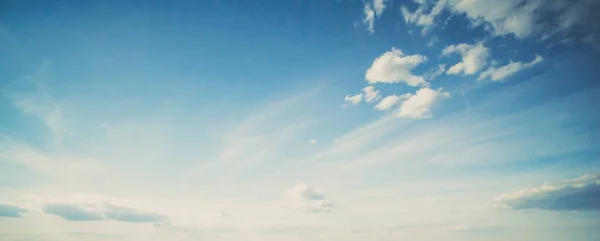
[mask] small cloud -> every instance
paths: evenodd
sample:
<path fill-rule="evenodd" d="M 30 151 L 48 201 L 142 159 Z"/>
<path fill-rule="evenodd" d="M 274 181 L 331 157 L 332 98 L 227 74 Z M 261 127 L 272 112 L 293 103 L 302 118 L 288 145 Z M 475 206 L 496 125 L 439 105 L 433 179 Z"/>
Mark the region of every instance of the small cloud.
<path fill-rule="evenodd" d="M 393 47 L 390 51 L 386 52 L 374 60 L 370 68 L 366 71 L 365 78 L 370 84 L 381 83 L 399 83 L 403 82 L 411 86 L 418 86 L 428 84 L 423 77 L 412 74 L 411 70 L 423 63 L 428 59 L 425 56 L 416 54 L 414 55 L 406 55 L 400 50 Z"/>
<path fill-rule="evenodd" d="M 85 208 L 81 206 L 76 204 L 58 203 L 51 204 L 46 204 L 42 209 L 45 213 L 52 214 L 59 216 L 66 220 L 73 221 L 93 221 L 102 220 L 103 218 L 98 212 L 94 210 L 89 208 Z"/>
<path fill-rule="evenodd" d="M 142 212 L 132 208 L 119 206 L 109 205 L 107 208 L 106 217 L 115 220 L 127 222 L 132 222 L 136 223 L 141 222 L 163 222 L 168 220 L 168 217 L 159 214 L 146 212 Z"/>
<path fill-rule="evenodd" d="M 9 217 L 16 218 L 21 217 L 24 212 L 26 212 L 26 210 L 21 208 L 18 206 L 9 204 L 1 203 L 0 204 L 0 217 Z"/>
<path fill-rule="evenodd" d="M 525 63 L 521 62 L 511 62 L 503 66 L 498 68 L 490 67 L 485 71 L 481 73 L 478 79 L 479 80 L 489 79 L 494 82 L 500 81 L 520 71 L 531 67 L 543 61 L 543 59 L 540 55 L 536 55 L 535 59 L 530 62 Z"/>
<path fill-rule="evenodd" d="M 459 54 L 462 58 L 461 62 L 454 65 L 447 69 L 446 74 L 453 75 L 461 74 L 466 75 L 472 75 L 478 72 L 488 65 L 488 61 L 490 54 L 490 49 L 484 46 L 483 43 L 480 42 L 472 45 L 463 43 L 456 45 L 451 45 L 446 47 L 443 51 L 442 56 L 446 56 L 455 53 Z"/>
<path fill-rule="evenodd" d="M 447 92 L 442 92 L 442 89 L 434 90 L 426 87 L 418 90 L 414 95 L 410 95 L 406 101 L 402 102 L 399 111 L 396 116 L 399 117 L 417 119 L 423 119 L 430 118 L 434 115 L 430 112 L 434 106 L 443 99 L 450 98 L 450 94 Z"/>
<path fill-rule="evenodd" d="M 495 199 L 495 203 L 499 204 L 500 207 L 514 209 L 534 209 L 556 211 L 583 211 L 600 210 L 600 174 L 588 174 L 574 179 L 566 180 L 554 185 L 546 184 L 542 186 L 522 189 L 516 192 L 505 194 Z"/>
<path fill-rule="evenodd" d="M 308 142 L 311 144 L 317 144 L 317 140 L 316 139 L 312 139 Z"/>
<path fill-rule="evenodd" d="M 380 91 L 375 89 L 375 87 L 371 86 L 369 86 L 362 89 L 362 90 L 364 93 L 364 98 L 367 103 L 371 103 L 371 102 L 379 100 L 381 98 Z"/>
<path fill-rule="evenodd" d="M 351 96 L 349 95 L 347 95 L 345 96 L 344 101 L 349 103 L 347 104 L 345 104 L 344 107 L 348 107 L 348 104 L 354 105 L 355 106 L 359 104 L 362 100 L 362 93 Z"/>
<path fill-rule="evenodd" d="M 284 206 L 290 207 L 303 210 L 307 212 L 328 212 L 332 210 L 334 206 L 332 202 L 326 199 L 324 191 L 320 189 L 304 184 L 297 184 L 297 185 L 285 191 L 284 197 L 285 201 Z"/>
<path fill-rule="evenodd" d="M 375 33 L 374 32 L 374 25 L 375 17 L 380 17 L 386 7 L 386 4 L 385 4 L 387 0 L 374 0 L 370 1 L 367 1 L 364 6 L 363 11 L 363 24 L 367 25 L 367 31 L 371 34 Z"/>

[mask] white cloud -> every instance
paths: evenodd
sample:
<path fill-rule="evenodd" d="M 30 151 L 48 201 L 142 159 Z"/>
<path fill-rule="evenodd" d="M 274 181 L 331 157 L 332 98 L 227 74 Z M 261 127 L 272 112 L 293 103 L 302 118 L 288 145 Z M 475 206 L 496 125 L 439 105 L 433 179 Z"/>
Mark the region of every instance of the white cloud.
<path fill-rule="evenodd" d="M 316 139 L 312 139 L 308 142 L 311 144 L 316 144 L 317 142 L 317 140 Z"/>
<path fill-rule="evenodd" d="M 348 95 L 345 96 L 344 101 L 347 102 L 352 105 L 358 105 L 362 100 L 362 98 L 363 94 L 361 93 L 357 94 L 352 96 Z M 347 107 L 347 104 L 343 106 Z"/>
<path fill-rule="evenodd" d="M 374 25 L 375 17 L 380 17 L 386 7 L 385 2 L 386 4 L 386 0 L 373 0 L 371 1 L 367 1 L 364 6 L 363 11 L 364 16 L 363 19 L 363 23 L 367 25 L 367 30 L 370 34 L 374 33 Z"/>
<path fill-rule="evenodd" d="M 387 110 L 399 103 L 401 100 L 409 98 L 412 94 L 411 93 L 407 93 L 399 96 L 395 95 L 393 95 L 387 96 L 380 101 L 375 107 L 375 109 L 380 110 L 380 111 Z"/>
<path fill-rule="evenodd" d="M 516 192 L 502 195 L 495 200 L 502 207 L 516 209 L 537 209 L 559 211 L 569 211 L 600 210 L 600 174 L 588 174 L 574 179 L 566 180 L 554 185 L 550 184 L 546 184 L 542 186 L 522 189 Z"/>
<path fill-rule="evenodd" d="M 373 7 L 377 16 L 379 16 L 384 12 L 382 11 L 386 8 L 386 4 L 385 6 L 387 0 L 373 0 Z"/>
<path fill-rule="evenodd" d="M 412 95 L 405 101 L 401 104 L 399 112 L 397 113 L 397 117 L 400 117 L 416 119 L 423 119 L 430 118 L 434 115 L 431 112 L 432 109 L 440 100 L 451 97 L 448 92 L 442 92 L 442 89 L 435 90 L 428 88 L 422 88 L 417 90 L 416 94 Z"/>
<path fill-rule="evenodd" d="M 375 89 L 373 86 L 369 86 L 362 89 L 362 90 L 364 93 L 364 98 L 367 103 L 371 103 L 371 102 L 379 100 L 381 98 L 380 93 L 380 91 Z"/>
<path fill-rule="evenodd" d="M 491 67 L 481 73 L 478 80 L 483 80 L 488 78 L 492 81 L 499 81 L 516 73 L 520 71 L 531 67 L 543 61 L 543 59 L 540 55 L 536 55 L 535 59 L 530 62 L 526 63 L 520 62 L 511 62 L 499 68 Z"/>
<path fill-rule="evenodd" d="M 448 74 L 454 75 L 462 73 L 465 75 L 472 75 L 476 73 L 482 69 L 488 64 L 488 60 L 490 55 L 490 50 L 486 47 L 481 42 L 473 45 L 463 43 L 456 45 L 451 45 L 446 47 L 443 51 L 442 55 L 445 56 L 455 53 L 460 54 L 462 58 L 461 62 L 458 63 L 450 67 L 446 72 Z"/>
<path fill-rule="evenodd" d="M 425 62 L 427 59 L 425 56 L 416 54 L 414 55 L 406 55 L 400 50 L 393 47 L 390 51 L 386 52 L 374 60 L 370 68 L 366 71 L 365 78 L 370 84 L 379 83 L 398 83 L 403 82 L 411 86 L 425 85 L 427 83 L 422 76 L 413 75 L 410 71 L 414 68 Z"/>
<path fill-rule="evenodd" d="M 403 16 L 406 24 L 411 23 L 422 28 L 421 34 L 425 34 L 431 31 L 431 30 L 435 25 L 435 19 L 444 9 L 446 5 L 447 0 L 439 0 L 431 10 L 429 13 L 425 13 L 428 9 L 428 4 L 422 4 L 412 13 L 407 7 L 403 6 L 401 8 L 401 12 Z"/>
<path fill-rule="evenodd" d="M 374 27 L 375 13 L 370 4 L 368 3 L 366 3 L 363 10 L 364 17 L 363 19 L 363 23 L 367 25 L 367 31 L 372 34 L 373 32 L 374 34 Z"/>
<path fill-rule="evenodd" d="M 284 199 L 284 206 L 294 208 L 301 209 L 308 212 L 328 212 L 332 210 L 334 206 L 332 202 L 326 199 L 325 195 L 325 191 L 305 184 L 298 184 L 293 187 L 285 191 Z"/>

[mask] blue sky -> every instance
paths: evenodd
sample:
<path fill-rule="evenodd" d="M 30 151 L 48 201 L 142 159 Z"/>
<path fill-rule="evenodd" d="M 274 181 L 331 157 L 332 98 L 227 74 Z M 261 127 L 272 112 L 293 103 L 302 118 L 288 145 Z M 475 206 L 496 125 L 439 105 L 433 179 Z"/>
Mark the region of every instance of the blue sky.
<path fill-rule="evenodd" d="M 597 73 L 600 57 L 600 22 L 594 14 L 600 7 L 598 0 L 544 2 L 537 0 L 414 0 L 193 1 L 8 1 L 0 5 L 0 239 L 5 240 L 303 240 L 545 240 L 594 240 L 599 236 L 600 202 L 600 88 Z"/>

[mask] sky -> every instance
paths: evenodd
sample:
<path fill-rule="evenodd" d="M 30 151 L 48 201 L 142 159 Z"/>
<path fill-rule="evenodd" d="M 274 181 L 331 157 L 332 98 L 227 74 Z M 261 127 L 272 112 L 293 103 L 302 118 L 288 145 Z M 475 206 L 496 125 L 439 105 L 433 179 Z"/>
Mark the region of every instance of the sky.
<path fill-rule="evenodd" d="M 509 240 L 538 241 L 593 241 L 600 237 L 600 83 L 597 72 L 600 65 L 600 1 L 594 0 L 263 0 L 86 1 L 5 0 L 0 3 L 0 239 L 8 241 L 201 240 L 313 241 L 404 240 L 492 241 Z"/>

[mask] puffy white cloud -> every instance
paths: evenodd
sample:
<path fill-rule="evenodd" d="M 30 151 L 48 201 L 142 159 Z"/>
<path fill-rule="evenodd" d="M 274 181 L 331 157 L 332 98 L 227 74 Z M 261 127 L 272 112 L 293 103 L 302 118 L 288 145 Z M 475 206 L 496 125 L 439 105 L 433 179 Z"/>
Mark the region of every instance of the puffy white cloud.
<path fill-rule="evenodd" d="M 555 185 L 547 184 L 538 187 L 526 188 L 513 193 L 509 193 L 500 196 L 494 201 L 502 207 L 516 209 L 535 209 L 559 211 L 573 211 L 600 210 L 600 174 L 588 174 L 577 178 L 563 181 Z"/>
<path fill-rule="evenodd" d="M 409 97 L 413 95 L 410 93 L 406 93 L 408 94 L 399 95 L 401 96 L 393 95 L 387 96 L 380 101 L 375 107 L 375 109 L 380 110 L 380 111 L 387 110 L 399 103 L 401 100 L 409 98 Z"/>
<path fill-rule="evenodd" d="M 367 1 L 364 6 L 363 11 L 363 23 L 367 25 L 367 30 L 370 34 L 374 33 L 374 25 L 375 17 L 380 17 L 386 7 L 386 0 L 373 0 L 371 1 Z"/>
<path fill-rule="evenodd" d="M 347 102 L 349 103 L 343 106 L 346 107 L 348 106 L 348 104 L 354 105 L 358 105 L 362 100 L 362 93 L 357 94 L 352 96 L 348 95 L 345 96 L 344 101 Z"/>
<path fill-rule="evenodd" d="M 521 62 L 511 62 L 506 65 L 502 66 L 498 68 L 492 67 L 489 68 L 485 71 L 480 74 L 478 80 L 483 80 L 488 78 L 492 81 L 499 81 L 516 73 L 520 71 L 531 67 L 543 61 L 543 59 L 541 56 L 537 55 L 533 61 L 525 63 Z"/>
<path fill-rule="evenodd" d="M 290 207 L 303 210 L 307 212 L 328 212 L 332 210 L 334 206 L 332 202 L 326 199 L 325 195 L 325 191 L 305 184 L 298 184 L 293 187 L 285 191 L 285 195 L 284 196 L 285 200 L 284 206 Z"/>
<path fill-rule="evenodd" d="M 423 28 L 422 29 L 421 33 L 424 34 L 428 33 L 434 27 L 435 23 L 435 19 L 444 9 L 446 5 L 447 0 L 439 0 L 435 5 L 430 11 L 429 13 L 425 13 L 428 9 L 428 4 L 421 4 L 413 13 L 405 6 L 401 6 L 401 12 L 406 24 L 410 23 Z"/>
<path fill-rule="evenodd" d="M 381 98 L 380 93 L 380 91 L 375 89 L 375 87 L 371 86 L 369 86 L 362 89 L 362 90 L 364 93 L 364 98 L 367 103 L 371 103 L 371 102 L 379 100 Z"/>
<path fill-rule="evenodd" d="M 454 75 L 462 73 L 465 75 L 471 75 L 476 73 L 482 69 L 488 64 L 488 60 L 490 55 L 490 50 L 486 47 L 481 42 L 473 45 L 463 43 L 456 45 L 451 45 L 446 47 L 443 51 L 442 55 L 445 56 L 455 53 L 460 54 L 462 58 L 462 61 L 450 67 L 446 72 L 448 74 Z"/>
<path fill-rule="evenodd" d="M 447 92 L 442 92 L 442 89 L 434 90 L 427 87 L 418 90 L 415 94 L 410 96 L 406 101 L 402 102 L 400 109 L 396 116 L 399 117 L 417 119 L 423 119 L 430 118 L 434 115 L 431 112 L 432 108 L 440 101 L 443 99 L 450 98 L 450 94 Z"/>
<path fill-rule="evenodd" d="M 411 86 L 416 86 L 428 84 L 422 76 L 413 75 L 411 72 L 412 69 L 423 63 L 428 59 L 425 56 L 416 54 L 414 55 L 406 55 L 400 50 L 393 47 L 390 51 L 386 52 L 374 60 L 370 68 L 366 71 L 365 78 L 370 84 L 379 83 L 398 83 L 403 82 Z"/>

